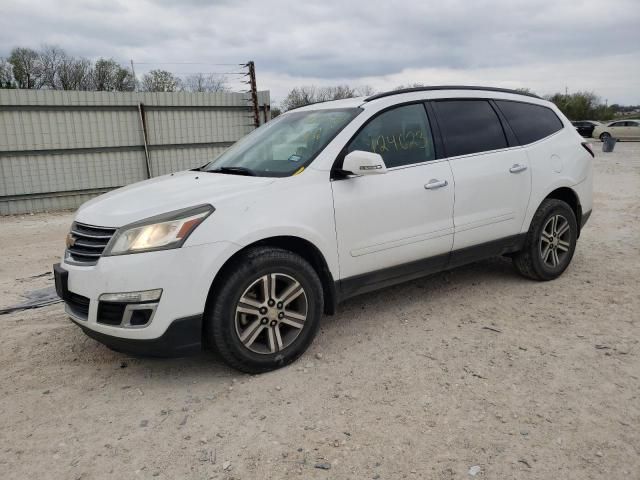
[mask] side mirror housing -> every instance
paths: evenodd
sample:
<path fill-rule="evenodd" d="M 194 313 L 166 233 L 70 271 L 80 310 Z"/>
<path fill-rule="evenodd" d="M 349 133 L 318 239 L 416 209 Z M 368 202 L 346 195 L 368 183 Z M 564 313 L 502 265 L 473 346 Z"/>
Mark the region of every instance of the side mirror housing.
<path fill-rule="evenodd" d="M 355 175 L 360 175 L 383 174 L 387 172 L 387 168 L 381 155 L 376 153 L 355 150 L 345 156 L 342 169 L 345 172 L 349 172 Z"/>

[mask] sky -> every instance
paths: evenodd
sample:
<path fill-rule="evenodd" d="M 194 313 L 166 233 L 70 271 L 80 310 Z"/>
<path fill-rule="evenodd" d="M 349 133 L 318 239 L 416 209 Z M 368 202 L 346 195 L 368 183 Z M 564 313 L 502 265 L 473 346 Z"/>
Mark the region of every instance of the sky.
<path fill-rule="evenodd" d="M 278 0 L 34 0 L 30 1 L 0 0 L 0 57 L 6 57 L 14 46 L 40 47 L 45 44 L 60 46 L 72 55 L 112 58 L 127 66 L 132 59 L 138 76 L 153 68 L 161 68 L 181 74 L 238 71 L 234 65 L 254 59 L 259 90 L 270 90 L 272 101 L 281 101 L 293 86 L 348 84 L 352 86 L 370 85 L 376 92 L 418 82 L 431 85 L 452 84 L 486 85 L 511 88 L 526 87 L 541 95 L 562 91 L 592 90 L 608 103 L 640 104 L 640 0 L 573 0 L 417 0 L 389 1 L 367 0 L 300 0 L 287 2 Z M 228 74 L 229 81 L 240 77 Z"/>

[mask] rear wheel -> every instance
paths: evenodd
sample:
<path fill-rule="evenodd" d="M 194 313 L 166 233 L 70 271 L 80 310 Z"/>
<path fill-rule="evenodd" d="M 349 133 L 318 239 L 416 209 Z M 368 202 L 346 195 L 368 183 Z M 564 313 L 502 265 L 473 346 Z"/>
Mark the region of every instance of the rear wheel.
<path fill-rule="evenodd" d="M 243 254 L 227 271 L 206 318 L 206 333 L 209 343 L 214 346 L 226 363 L 239 370 L 249 373 L 259 373 L 277 369 L 294 361 L 307 349 L 317 332 L 323 307 L 322 286 L 315 270 L 302 257 L 283 249 L 268 247 L 258 247 Z"/>
<path fill-rule="evenodd" d="M 519 272 L 526 277 L 538 280 L 552 280 L 561 275 L 568 266 L 574 254 L 577 240 L 577 222 L 574 212 L 568 204 L 560 200 L 554 199 L 546 199 L 542 203 L 533 217 L 529 231 L 526 237 L 524 248 L 513 257 L 514 265 Z"/>

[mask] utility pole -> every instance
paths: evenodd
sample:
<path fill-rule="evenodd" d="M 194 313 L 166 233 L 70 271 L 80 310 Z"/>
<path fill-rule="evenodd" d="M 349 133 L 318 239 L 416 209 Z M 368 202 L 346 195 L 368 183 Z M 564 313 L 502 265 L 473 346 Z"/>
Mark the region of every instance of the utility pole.
<path fill-rule="evenodd" d="M 134 81 L 134 91 L 137 91 L 137 81 L 135 73 L 134 64 L 133 60 L 132 59 L 130 60 L 132 73 Z"/>
<path fill-rule="evenodd" d="M 260 126 L 259 109 L 257 90 L 256 76 L 255 69 L 254 61 L 250 61 L 246 64 L 249 70 L 250 84 L 250 88 L 251 98 L 253 107 L 254 125 L 256 129 Z"/>

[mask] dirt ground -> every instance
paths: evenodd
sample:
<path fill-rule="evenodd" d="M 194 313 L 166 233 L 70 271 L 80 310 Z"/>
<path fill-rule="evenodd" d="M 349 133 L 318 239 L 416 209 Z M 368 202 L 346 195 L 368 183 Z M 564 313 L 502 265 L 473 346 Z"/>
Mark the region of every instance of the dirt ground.
<path fill-rule="evenodd" d="M 580 239 L 573 263 L 560 279 L 546 283 L 531 282 L 515 274 L 508 260 L 495 259 L 348 300 L 336 316 L 324 318 L 321 332 L 307 354 L 290 367 L 260 376 L 243 375 L 220 364 L 211 354 L 172 360 L 133 358 L 113 352 L 85 336 L 64 315 L 62 305 L 0 316 L 0 479 L 186 478 L 191 479 L 456 479 L 475 478 L 500 479 L 640 479 L 640 143 L 618 143 L 614 154 L 596 154 L 595 211 Z M 0 218 L 0 309 L 21 300 L 21 293 L 51 284 L 50 267 L 59 257 L 72 214 L 55 214 Z"/>

